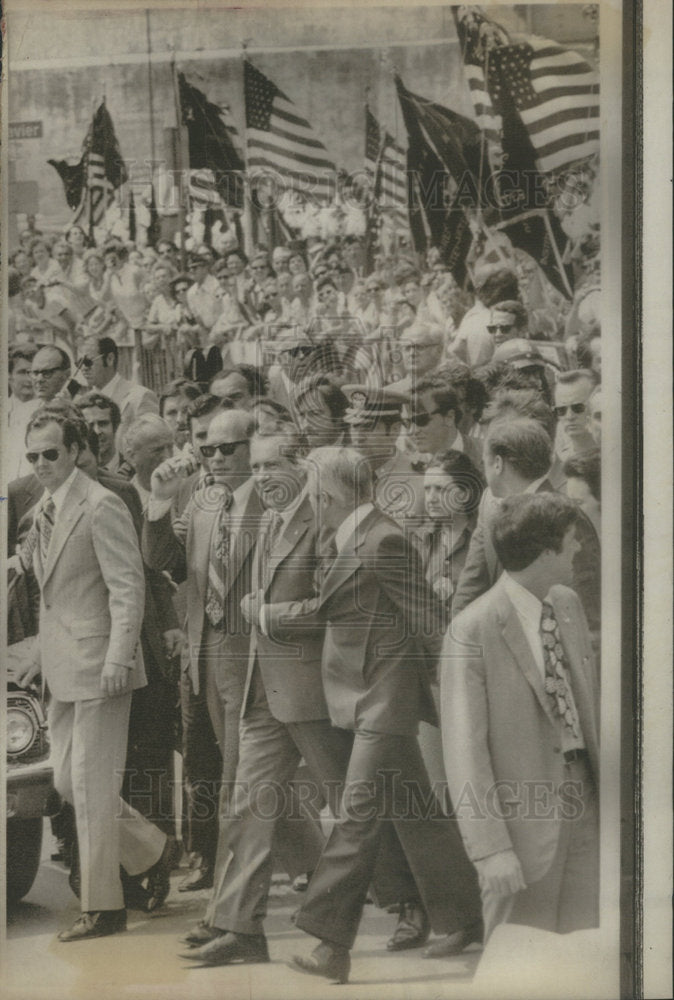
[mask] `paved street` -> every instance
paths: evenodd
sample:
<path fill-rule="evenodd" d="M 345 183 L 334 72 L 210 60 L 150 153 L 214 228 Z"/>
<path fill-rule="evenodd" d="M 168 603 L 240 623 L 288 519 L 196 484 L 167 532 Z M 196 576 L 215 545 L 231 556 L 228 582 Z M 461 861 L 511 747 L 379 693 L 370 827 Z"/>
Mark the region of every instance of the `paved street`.
<path fill-rule="evenodd" d="M 396 919 L 368 904 L 352 958 L 351 983 L 342 987 L 296 973 L 284 965 L 293 953 L 309 953 L 314 941 L 295 929 L 289 918 L 302 899 L 283 881 L 275 882 L 267 924 L 271 960 L 270 964 L 199 969 L 177 956 L 179 936 L 202 915 L 208 892 L 181 895 L 175 889 L 182 876 L 177 871 L 173 877 L 174 888 L 161 912 L 151 917 L 130 910 L 127 933 L 101 939 L 64 945 L 56 940 L 56 932 L 69 926 L 78 916 L 78 903 L 69 888 L 63 866 L 48 859 L 54 842 L 46 825 L 42 865 L 31 894 L 7 913 L 6 996 L 56 1000 L 74 996 L 86 998 L 177 998 L 245 1000 L 296 1000 L 300 997 L 360 1000 L 440 1000 L 466 997 L 481 951 L 474 947 L 464 955 L 448 960 L 424 960 L 419 950 L 389 956 L 384 946 Z"/>

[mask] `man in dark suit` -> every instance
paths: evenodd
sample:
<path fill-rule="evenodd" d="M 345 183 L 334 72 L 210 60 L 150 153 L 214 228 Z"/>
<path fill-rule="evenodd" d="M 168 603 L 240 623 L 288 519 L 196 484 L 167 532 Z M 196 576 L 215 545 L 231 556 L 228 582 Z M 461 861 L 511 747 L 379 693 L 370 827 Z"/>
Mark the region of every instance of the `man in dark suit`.
<path fill-rule="evenodd" d="M 575 533 L 578 511 L 573 502 L 561 495 L 548 491 L 504 499 L 493 522 L 493 541 L 503 572 L 495 585 L 454 618 L 443 649 L 441 675 L 442 732 L 447 776 L 468 855 L 477 867 L 482 893 L 486 937 L 498 923 L 507 921 L 559 932 L 598 926 L 599 872 L 597 791 L 599 712 L 598 682 L 586 619 L 578 596 L 567 586 L 572 582 L 574 558 L 579 542 Z"/>
<path fill-rule="evenodd" d="M 320 624 L 300 630 L 283 621 L 285 603 L 311 600 L 315 594 L 315 577 L 319 564 L 319 544 L 316 519 L 305 489 L 306 473 L 297 460 L 298 442 L 288 435 L 252 438 L 251 463 L 258 491 L 267 510 L 263 517 L 253 573 L 253 591 L 243 599 L 243 610 L 253 629 L 240 733 L 240 757 L 227 836 L 228 860 L 217 874 L 216 885 L 207 916 L 184 940 L 193 948 L 184 957 L 209 964 L 269 960 L 263 925 L 272 872 L 272 846 L 281 822 L 298 837 L 303 831 L 297 819 L 288 823 L 281 816 L 291 793 L 290 781 L 303 757 L 314 781 L 303 789 L 303 799 L 317 812 L 326 800 L 336 816 L 353 740 L 352 733 L 331 725 L 323 689 L 321 664 L 324 630 Z M 416 893 L 413 879 L 390 830 L 375 886 L 378 903 L 384 907 Z M 304 854 L 308 868 L 316 867 L 325 840 L 317 827 L 307 839 L 305 826 Z M 283 790 L 275 814 L 268 818 L 264 798 L 270 787 Z"/>
<path fill-rule="evenodd" d="M 424 578 L 419 556 L 395 523 L 374 508 L 372 472 L 359 453 L 351 449 L 319 448 L 310 454 L 309 493 L 320 524 L 335 531 L 336 558 L 323 580 L 318 600 L 286 609 L 300 621 L 322 621 L 326 627 L 322 664 L 325 695 L 333 725 L 355 732 L 340 811 L 295 924 L 321 941 L 309 958 L 295 957 L 293 968 L 345 983 L 350 967 L 349 949 L 353 946 L 376 860 L 382 817 L 391 817 L 434 931 L 455 936 L 457 953 L 472 940 L 480 918 L 477 879 L 464 850 L 455 821 L 433 812 L 417 811 L 408 794 L 413 788 L 426 803 L 435 803 L 416 738 L 419 719 L 435 719 L 430 689 L 439 651 L 442 614 Z"/>
<path fill-rule="evenodd" d="M 502 570 L 491 536 L 491 525 L 499 507 L 501 499 L 509 496 L 548 492 L 553 489 L 548 477 L 553 455 L 553 445 L 548 435 L 537 420 L 504 417 L 494 419 L 489 427 L 484 446 L 484 469 L 488 488 L 481 499 L 476 529 L 471 539 L 468 555 L 454 595 L 452 609 L 454 616 L 491 587 L 497 580 Z M 573 585 L 582 603 L 589 625 L 595 653 L 599 647 L 601 588 L 601 560 L 599 543 L 595 530 L 585 515 L 580 511 L 576 526 L 579 547 L 573 562 Z"/>

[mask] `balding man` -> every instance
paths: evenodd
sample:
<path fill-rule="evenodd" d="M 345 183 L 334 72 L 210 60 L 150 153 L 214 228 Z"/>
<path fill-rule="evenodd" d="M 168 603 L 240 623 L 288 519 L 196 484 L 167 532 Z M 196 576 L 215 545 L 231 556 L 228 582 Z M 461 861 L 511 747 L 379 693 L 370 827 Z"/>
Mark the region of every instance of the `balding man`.
<path fill-rule="evenodd" d="M 69 384 L 71 373 L 71 361 L 66 351 L 55 345 L 49 345 L 38 350 L 33 359 L 31 369 L 31 375 L 36 399 L 41 403 L 51 402 L 57 395 L 67 392 L 72 397 L 77 390 L 77 386 Z"/>
<path fill-rule="evenodd" d="M 417 381 L 435 371 L 440 364 L 445 344 L 443 329 L 436 324 L 417 321 L 413 323 L 401 334 L 398 343 L 405 375 L 399 382 L 395 383 L 396 388 L 409 393 Z"/>

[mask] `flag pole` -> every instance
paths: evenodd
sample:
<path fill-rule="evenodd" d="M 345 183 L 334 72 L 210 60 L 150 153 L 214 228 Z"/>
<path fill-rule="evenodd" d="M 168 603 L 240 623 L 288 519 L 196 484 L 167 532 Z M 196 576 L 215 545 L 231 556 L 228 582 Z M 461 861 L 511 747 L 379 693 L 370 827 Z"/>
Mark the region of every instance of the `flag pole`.
<path fill-rule="evenodd" d="M 243 152 L 245 168 L 243 199 L 242 227 L 244 243 L 243 251 L 250 256 L 253 249 L 253 220 L 252 193 L 249 181 L 248 156 L 248 143 L 246 119 L 246 105 L 245 84 L 243 74 L 244 66 L 247 56 L 248 39 L 242 39 L 241 44 L 241 58 L 243 93 L 244 123 L 244 135 Z"/>
<path fill-rule="evenodd" d="M 563 283 L 567 291 L 570 300 L 573 301 L 574 294 L 569 284 L 565 268 L 553 233 L 550 224 L 548 210 L 545 210 L 544 219 L 547 232 L 554 251 L 556 263 Z"/>
<path fill-rule="evenodd" d="M 175 62 L 175 49 L 172 54 L 171 65 L 176 123 L 175 164 L 178 175 L 178 186 L 179 198 L 178 211 L 180 238 L 180 259 L 181 269 L 184 273 L 186 269 L 186 223 L 185 200 L 187 193 L 187 187 L 185 183 L 185 174 L 189 167 L 189 153 L 185 141 L 185 129 L 182 118 L 178 77 Z"/>

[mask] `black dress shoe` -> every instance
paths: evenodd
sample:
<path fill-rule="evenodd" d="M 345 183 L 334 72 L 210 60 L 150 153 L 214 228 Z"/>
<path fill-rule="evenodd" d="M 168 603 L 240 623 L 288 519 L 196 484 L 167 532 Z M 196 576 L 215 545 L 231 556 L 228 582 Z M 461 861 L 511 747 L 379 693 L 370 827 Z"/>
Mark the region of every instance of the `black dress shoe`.
<path fill-rule="evenodd" d="M 209 942 L 199 947 L 195 947 L 187 952 L 181 953 L 181 957 L 198 962 L 204 965 L 217 966 L 235 963 L 265 963 L 270 961 L 266 939 L 263 935 L 246 935 L 227 932 L 218 936 Z"/>
<path fill-rule="evenodd" d="M 141 876 L 130 877 L 123 870 L 122 879 L 122 883 L 125 907 L 129 909 L 139 910 L 144 912 L 148 912 L 148 907 L 151 897 L 150 892 L 142 885 Z"/>
<path fill-rule="evenodd" d="M 424 946 L 430 934 L 430 923 L 425 910 L 421 904 L 413 902 L 411 903 L 401 903 L 399 910 L 399 919 L 392 937 L 388 940 L 386 946 L 388 951 L 399 951 Z"/>
<path fill-rule="evenodd" d="M 111 935 L 126 930 L 126 913 L 125 909 L 82 913 L 78 919 L 72 927 L 58 934 L 58 940 L 62 942 L 68 942 Z"/>
<path fill-rule="evenodd" d="M 178 892 L 187 892 L 213 888 L 214 876 L 213 868 L 209 866 L 203 866 L 194 869 L 178 884 Z"/>
<path fill-rule="evenodd" d="M 483 924 L 481 919 L 472 925 L 450 935 L 446 935 L 432 942 L 423 952 L 423 958 L 447 958 L 460 954 L 472 943 L 482 943 L 483 937 Z"/>
<path fill-rule="evenodd" d="M 152 912 L 162 905 L 170 892 L 170 875 L 172 871 L 179 863 L 181 850 L 175 838 L 169 835 L 166 840 L 161 856 L 148 872 L 148 889 L 149 897 L 146 907 L 147 912 Z"/>
<path fill-rule="evenodd" d="M 321 976 L 337 984 L 344 984 L 348 982 L 350 967 L 350 955 L 347 949 L 322 941 L 308 957 L 294 956 L 288 964 L 291 969 L 312 975 Z"/>
<path fill-rule="evenodd" d="M 193 948 L 201 946 L 206 944 L 218 937 L 228 932 L 212 926 L 202 920 L 189 931 L 180 939 L 182 943 L 186 944 Z"/>

